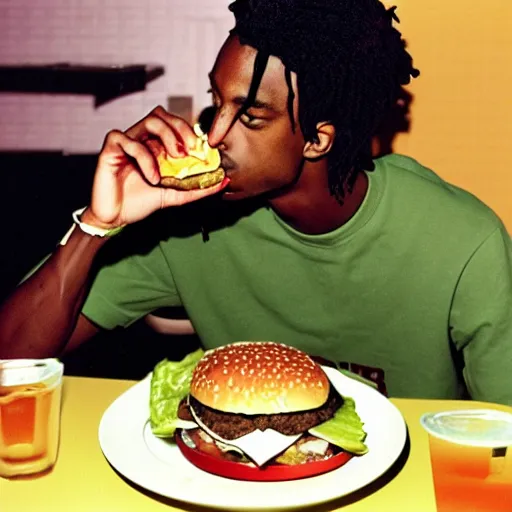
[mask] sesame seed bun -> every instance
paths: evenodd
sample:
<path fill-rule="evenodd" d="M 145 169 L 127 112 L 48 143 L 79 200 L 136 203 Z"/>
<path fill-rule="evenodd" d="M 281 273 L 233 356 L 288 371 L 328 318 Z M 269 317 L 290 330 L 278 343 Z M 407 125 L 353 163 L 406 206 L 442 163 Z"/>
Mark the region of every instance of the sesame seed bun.
<path fill-rule="evenodd" d="M 223 412 L 252 415 L 257 414 L 277 414 L 311 410 L 322 406 L 329 396 L 330 386 L 328 379 L 321 367 L 314 362 L 307 354 L 299 350 L 285 345 L 272 342 L 241 342 L 208 351 L 197 365 L 192 377 L 190 395 L 203 404 Z"/>

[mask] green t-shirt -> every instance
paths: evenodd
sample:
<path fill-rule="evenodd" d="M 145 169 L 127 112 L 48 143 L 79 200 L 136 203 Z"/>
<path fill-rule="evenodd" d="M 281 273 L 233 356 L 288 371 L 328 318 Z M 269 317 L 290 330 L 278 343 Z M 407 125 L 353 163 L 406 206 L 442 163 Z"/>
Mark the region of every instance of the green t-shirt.
<path fill-rule="evenodd" d="M 211 202 L 168 210 L 132 227 L 108 244 L 104 264 L 94 282 L 82 313 L 101 327 L 125 326 L 162 306 L 183 305 L 206 349 L 241 340 L 271 340 L 286 343 L 328 359 L 355 363 L 383 369 L 390 396 L 459 398 L 464 380 L 472 398 L 512 404 L 512 250 L 509 236 L 497 216 L 474 196 L 441 180 L 437 175 L 407 157 L 392 155 L 376 160 L 376 171 L 369 173 L 369 189 L 361 208 L 349 222 L 333 232 L 321 235 L 305 235 L 289 227 L 268 206 Z M 209 241 L 201 235 L 201 225 L 209 230 Z"/>

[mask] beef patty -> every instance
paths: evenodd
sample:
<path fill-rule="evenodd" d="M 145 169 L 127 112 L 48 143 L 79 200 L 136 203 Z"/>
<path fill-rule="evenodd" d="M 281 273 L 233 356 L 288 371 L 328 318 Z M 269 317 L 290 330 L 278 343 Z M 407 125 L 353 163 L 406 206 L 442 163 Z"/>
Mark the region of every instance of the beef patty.
<path fill-rule="evenodd" d="M 300 434 L 317 425 L 330 419 L 344 401 L 332 386 L 327 400 L 323 406 L 303 412 L 253 415 L 225 413 L 206 406 L 191 396 L 189 398 L 189 403 L 203 423 L 216 434 L 225 439 L 231 440 L 236 439 L 257 429 L 264 431 L 269 428 L 277 431 L 285 435 L 295 435 Z M 189 412 L 185 411 L 184 404 L 181 404 L 178 416 L 183 419 L 189 419 Z"/>

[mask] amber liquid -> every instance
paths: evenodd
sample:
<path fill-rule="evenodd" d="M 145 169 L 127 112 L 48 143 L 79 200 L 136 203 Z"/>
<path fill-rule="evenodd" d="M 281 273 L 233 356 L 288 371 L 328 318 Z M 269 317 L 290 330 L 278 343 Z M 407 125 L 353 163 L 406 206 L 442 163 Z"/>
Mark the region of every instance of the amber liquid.
<path fill-rule="evenodd" d="M 431 459 L 438 512 L 512 512 L 512 449 L 508 450 L 506 457 L 492 457 L 492 449 L 452 444 L 429 435 Z"/>
<path fill-rule="evenodd" d="M 0 396 L 0 476 L 10 476 L 33 473 L 45 470 L 53 465 L 56 458 L 59 434 L 59 422 L 61 385 L 49 388 L 43 384 L 22 388 L 16 388 L 9 394 L 4 387 Z"/>

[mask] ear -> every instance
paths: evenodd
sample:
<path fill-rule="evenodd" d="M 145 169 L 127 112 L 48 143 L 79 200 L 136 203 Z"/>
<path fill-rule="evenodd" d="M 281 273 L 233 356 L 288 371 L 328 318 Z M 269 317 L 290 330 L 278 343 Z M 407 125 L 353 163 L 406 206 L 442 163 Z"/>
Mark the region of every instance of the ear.
<path fill-rule="evenodd" d="M 336 131 L 334 126 L 329 122 L 325 121 L 317 124 L 316 128 L 317 132 L 315 140 L 306 142 L 303 150 L 303 156 L 307 159 L 317 159 L 326 155 L 332 147 Z"/>

